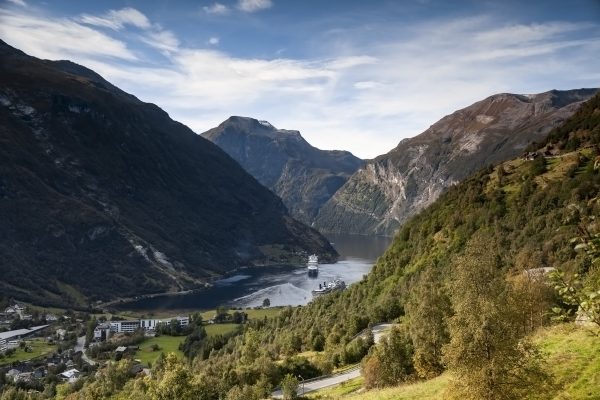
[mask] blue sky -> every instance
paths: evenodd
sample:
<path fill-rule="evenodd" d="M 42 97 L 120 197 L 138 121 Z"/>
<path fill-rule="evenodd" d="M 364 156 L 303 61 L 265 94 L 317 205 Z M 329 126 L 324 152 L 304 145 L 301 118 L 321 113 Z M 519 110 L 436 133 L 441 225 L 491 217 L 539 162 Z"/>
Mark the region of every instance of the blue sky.
<path fill-rule="evenodd" d="M 165 109 L 173 117 L 200 133 L 217 125 L 232 114 L 266 119 L 278 128 L 297 129 L 317 148 L 349 150 L 366 159 L 390 151 L 401 139 L 419 134 L 443 116 L 498 92 L 535 93 L 550 90 L 600 86 L 600 0 L 544 1 L 456 1 L 434 0 L 378 1 L 273 0 L 153 1 L 0 0 L 0 39 L 32 55 L 49 59 L 70 59 L 95 70 L 121 88 Z"/>

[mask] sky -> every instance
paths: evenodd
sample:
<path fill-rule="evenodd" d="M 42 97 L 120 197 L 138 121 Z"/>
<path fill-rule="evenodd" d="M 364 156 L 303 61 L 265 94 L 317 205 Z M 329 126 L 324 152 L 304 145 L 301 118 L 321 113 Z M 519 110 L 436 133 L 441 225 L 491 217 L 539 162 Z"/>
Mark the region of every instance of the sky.
<path fill-rule="evenodd" d="M 276 128 L 299 130 L 310 143 L 318 148 L 348 150 L 362 158 L 371 158 L 390 151 L 401 139 L 419 134 L 442 117 L 496 93 L 539 93 L 554 89 L 600 87 L 600 0 L 531 0 L 527 1 L 445 0 L 378 0 L 282 0 L 154 1 L 0 0 L 0 39 L 29 54 L 44 59 L 69 59 L 94 70 L 111 82 L 144 101 L 156 104 L 199 134 L 219 124 L 233 114 L 270 121 Z"/>

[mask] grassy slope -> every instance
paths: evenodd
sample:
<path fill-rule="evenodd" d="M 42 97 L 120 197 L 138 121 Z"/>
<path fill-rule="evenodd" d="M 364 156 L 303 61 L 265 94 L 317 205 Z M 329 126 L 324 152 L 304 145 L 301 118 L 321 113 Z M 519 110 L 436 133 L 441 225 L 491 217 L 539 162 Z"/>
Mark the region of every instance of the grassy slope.
<path fill-rule="evenodd" d="M 134 358 L 139 359 L 143 364 L 148 365 L 148 362 L 154 363 L 161 353 L 174 353 L 183 360 L 183 354 L 179 349 L 179 345 L 185 340 L 185 336 L 171 336 L 163 335 L 157 337 L 151 338 L 143 342 L 139 349 L 136 353 Z M 217 324 L 213 325 L 206 325 L 205 328 L 208 336 L 223 335 L 232 332 L 240 326 L 237 324 Z M 156 343 L 161 349 L 153 352 L 152 347 Z"/>
<path fill-rule="evenodd" d="M 161 353 L 175 353 L 179 358 L 183 359 L 183 354 L 179 349 L 179 344 L 185 340 L 185 336 L 168 336 L 164 335 L 145 340 L 135 355 L 135 358 L 140 360 L 143 364 L 148 365 L 148 361 L 154 363 Z M 150 348 L 157 343 L 161 350 L 154 351 Z"/>
<path fill-rule="evenodd" d="M 600 399 L 600 337 L 588 329 L 576 327 L 572 324 L 565 324 L 542 329 L 535 334 L 534 339 L 543 354 L 547 357 L 546 370 L 553 375 L 557 387 L 552 398 L 556 400 L 578 399 Z M 337 399 L 362 400 L 425 400 L 442 399 L 444 390 L 450 379 L 448 373 L 431 380 L 390 388 L 359 392 L 362 382 L 362 378 L 347 382 L 346 384 L 316 392 L 307 397 L 314 399 L 332 400 Z"/>

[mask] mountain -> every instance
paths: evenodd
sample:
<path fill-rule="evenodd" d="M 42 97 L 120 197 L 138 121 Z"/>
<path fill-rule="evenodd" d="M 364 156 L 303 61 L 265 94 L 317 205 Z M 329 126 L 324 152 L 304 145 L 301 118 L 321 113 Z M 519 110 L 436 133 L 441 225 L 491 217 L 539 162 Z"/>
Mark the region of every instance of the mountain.
<path fill-rule="evenodd" d="M 176 355 L 166 357 L 168 369 L 181 371 L 177 389 L 184 393 L 200 393 L 199 398 L 263 398 L 289 374 L 306 378 L 330 374 L 334 368 L 361 362 L 366 384 L 373 376 L 382 378 L 382 385 L 409 383 L 405 388 L 448 371 L 413 397 L 422 399 L 425 393 L 440 393 L 425 398 L 449 398 L 439 391 L 460 372 L 474 375 L 480 383 L 501 377 L 501 395 L 490 397 L 491 391 L 475 391 L 463 398 L 593 398 L 600 384 L 597 378 L 598 338 L 589 327 L 557 323 L 552 311 L 565 307 L 575 312 L 581 303 L 598 304 L 593 298 L 600 287 L 599 251 L 600 227 L 597 221 L 600 207 L 600 93 L 549 135 L 530 157 L 521 157 L 482 169 L 446 191 L 434 203 L 407 221 L 368 275 L 345 290 L 321 296 L 302 307 L 288 307 L 255 322 L 225 343 L 194 334 L 187 337 L 183 347 L 197 349 L 193 357 L 175 366 Z M 118 385 L 130 398 L 142 398 L 174 383 L 171 376 L 158 369 L 141 384 Z M 565 272 L 564 279 L 577 272 L 575 288 L 586 285 L 585 297 L 579 297 L 576 290 L 569 290 L 560 297 L 543 279 L 542 268 L 553 267 Z M 386 334 L 388 338 L 369 351 L 373 337 L 362 330 L 382 322 L 394 323 L 397 327 Z M 467 364 L 462 370 L 444 360 L 458 341 L 471 351 L 457 353 Z M 79 397 L 99 392 L 98 387 L 106 378 L 86 381 Z M 498 351 L 507 351 L 518 356 L 501 363 Z M 490 373 L 510 363 L 510 371 L 504 374 Z M 539 372 L 540 380 L 524 380 L 531 371 Z M 406 398 L 388 390 L 384 398 Z M 578 301 L 565 304 L 558 299 L 572 297 Z M 366 392 L 369 399 L 376 398 L 380 393 Z M 374 367 L 371 356 L 383 361 Z M 574 345 L 581 356 L 573 357 Z M 380 374 L 369 374 L 370 367 Z M 590 243 L 582 247 L 581 238 Z M 455 323 L 458 316 L 465 324 Z"/>
<path fill-rule="evenodd" d="M 308 224 L 312 223 L 320 208 L 346 181 L 362 164 L 362 160 L 345 151 L 328 151 L 317 149 L 309 144 L 298 131 L 277 129 L 267 122 L 245 117 L 232 116 L 218 126 L 201 135 L 219 146 L 260 182 L 279 196 L 287 207 L 292 216 Z"/>
<path fill-rule="evenodd" d="M 0 222 L 0 291 L 5 295 L 42 304 L 85 304 L 89 301 L 200 287 L 215 277 L 241 266 L 288 262 L 299 255 L 314 252 L 329 260 L 336 258 L 335 251 L 319 233 L 290 217 L 280 199 L 261 185 L 223 151 L 176 121 L 154 104 L 145 103 L 115 87 L 91 70 L 67 61 L 36 60 L 0 41 Z"/>
<path fill-rule="evenodd" d="M 434 201 L 446 190 L 484 166 L 497 163 L 515 157 L 523 152 L 530 143 L 543 141 L 550 131 L 574 113 L 583 102 L 592 96 L 598 89 L 580 89 L 564 91 L 554 90 L 536 95 L 497 94 L 443 118 L 418 136 L 401 141 L 395 149 L 368 162 L 349 179 L 321 209 L 314 225 L 322 232 L 337 232 L 392 235 L 402 223 Z"/>

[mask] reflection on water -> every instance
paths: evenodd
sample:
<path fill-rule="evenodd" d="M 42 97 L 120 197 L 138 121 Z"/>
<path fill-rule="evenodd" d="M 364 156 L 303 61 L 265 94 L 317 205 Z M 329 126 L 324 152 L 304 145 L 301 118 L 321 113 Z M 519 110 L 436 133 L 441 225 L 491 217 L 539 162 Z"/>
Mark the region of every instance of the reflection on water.
<path fill-rule="evenodd" d="M 303 305 L 312 300 L 311 290 L 318 288 L 319 284 L 339 277 L 349 285 L 358 281 L 369 272 L 377 258 L 382 255 L 392 238 L 382 237 L 340 235 L 332 235 L 328 237 L 340 255 L 339 261 L 334 264 L 319 264 L 319 272 L 317 277 L 308 276 L 306 265 L 300 265 L 296 267 L 282 266 L 254 268 L 245 269 L 237 274 L 215 282 L 214 286 L 200 292 L 183 295 L 157 297 L 124 304 L 120 308 L 135 310 L 188 310 L 209 309 L 226 304 L 233 307 L 253 307 L 262 305 L 263 300 L 269 298 L 271 306 L 292 305 Z"/>

